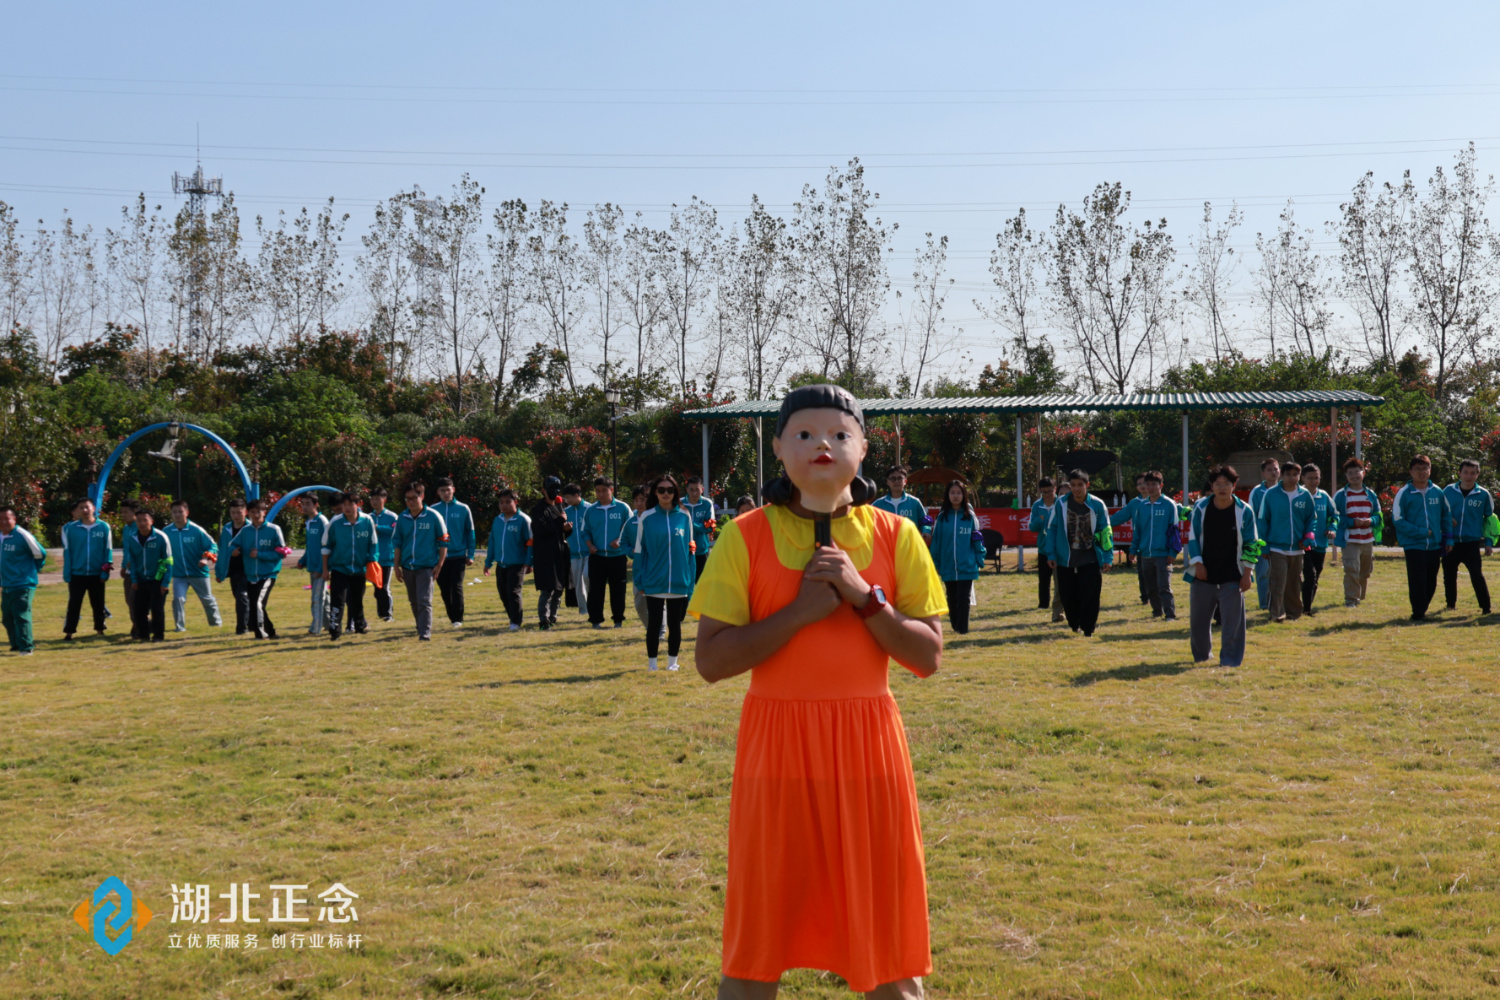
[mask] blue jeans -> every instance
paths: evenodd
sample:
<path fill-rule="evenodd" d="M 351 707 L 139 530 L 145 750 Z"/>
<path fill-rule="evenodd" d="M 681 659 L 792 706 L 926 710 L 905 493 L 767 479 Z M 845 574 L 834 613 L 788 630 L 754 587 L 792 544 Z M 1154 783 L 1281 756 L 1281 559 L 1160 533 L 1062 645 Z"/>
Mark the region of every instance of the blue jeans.
<path fill-rule="evenodd" d="M 220 612 L 209 577 L 174 577 L 172 583 L 174 626 L 179 632 L 186 629 L 185 609 L 188 591 L 192 590 L 198 597 L 206 615 L 210 626 L 219 627 L 222 623 Z"/>

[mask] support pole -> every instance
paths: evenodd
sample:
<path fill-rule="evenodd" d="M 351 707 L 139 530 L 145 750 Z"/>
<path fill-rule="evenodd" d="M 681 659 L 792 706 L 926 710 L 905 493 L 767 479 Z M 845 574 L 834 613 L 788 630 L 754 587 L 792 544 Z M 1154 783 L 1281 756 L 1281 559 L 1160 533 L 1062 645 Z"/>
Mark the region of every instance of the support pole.
<path fill-rule="evenodd" d="M 1362 461 L 1362 409 L 1357 407 L 1355 410 L 1354 421 L 1354 449 L 1355 457 Z"/>
<path fill-rule="evenodd" d="M 1185 410 L 1182 415 L 1182 493 L 1184 506 L 1190 503 L 1189 492 L 1189 413 Z"/>
<path fill-rule="evenodd" d="M 899 414 L 893 414 L 893 422 L 896 435 L 896 446 L 895 465 L 899 466 L 904 464 L 902 457 L 902 442 L 901 419 Z"/>
<path fill-rule="evenodd" d="M 711 482 L 709 474 L 709 423 L 705 419 L 702 423 L 702 461 L 701 468 L 705 495 L 709 498 L 712 509 L 712 501 Z"/>
<path fill-rule="evenodd" d="M 1015 419 L 1015 460 L 1016 482 L 1016 497 L 1013 508 L 1017 510 L 1023 509 L 1024 502 L 1023 479 L 1023 429 L 1022 418 L 1019 414 Z M 1024 545 L 1017 544 L 1017 572 L 1024 572 Z"/>
<path fill-rule="evenodd" d="M 1332 483 L 1336 482 L 1335 473 L 1337 466 L 1337 441 L 1338 411 L 1337 407 L 1332 407 L 1330 418 L 1330 461 L 1328 474 L 1325 478 L 1327 482 Z"/>
<path fill-rule="evenodd" d="M 1042 413 L 1037 413 L 1036 418 L 1037 442 L 1038 455 L 1037 473 L 1038 481 L 1045 475 L 1044 470 L 1042 440 Z"/>
<path fill-rule="evenodd" d="M 762 503 L 760 491 L 764 484 L 763 463 L 763 433 L 762 418 L 758 416 L 753 419 L 756 437 L 756 481 L 755 502 L 758 507 Z"/>

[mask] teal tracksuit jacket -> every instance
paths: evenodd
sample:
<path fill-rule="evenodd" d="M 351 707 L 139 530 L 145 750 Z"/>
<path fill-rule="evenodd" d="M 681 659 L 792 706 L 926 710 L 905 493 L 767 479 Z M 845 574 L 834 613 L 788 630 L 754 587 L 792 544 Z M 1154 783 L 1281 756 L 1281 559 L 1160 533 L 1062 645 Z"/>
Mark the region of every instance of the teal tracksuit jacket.
<path fill-rule="evenodd" d="M 397 512 L 387 508 L 376 514 L 369 515 L 374 523 L 377 537 L 377 562 L 383 567 L 391 568 L 394 564 L 394 531 L 399 519 Z"/>
<path fill-rule="evenodd" d="M 38 572 L 46 563 L 46 551 L 28 530 L 18 525 L 13 530 L 0 538 L 0 589 L 19 589 L 36 587 L 38 582 Z"/>
<path fill-rule="evenodd" d="M 219 534 L 218 546 L 220 557 L 215 566 L 215 576 L 218 581 L 222 582 L 227 579 L 230 573 L 231 556 L 234 540 L 240 531 L 249 526 L 248 520 L 237 529 L 231 520 L 223 525 Z M 244 561 L 242 557 L 242 566 Z"/>
<path fill-rule="evenodd" d="M 1329 532 L 1333 531 L 1337 535 L 1338 516 L 1331 496 L 1320 488 L 1313 496 L 1315 511 L 1312 527 L 1313 536 L 1311 548 L 1317 551 L 1326 551 L 1331 543 Z"/>
<path fill-rule="evenodd" d="M 1067 503 L 1073 494 L 1069 491 L 1059 495 L 1048 521 L 1044 557 L 1054 561 L 1061 567 L 1069 565 L 1071 550 L 1067 536 Z M 1107 507 L 1098 497 L 1089 494 L 1085 502 L 1091 513 L 1091 530 L 1094 536 L 1096 558 L 1101 567 L 1113 561 L 1113 538 Z"/>
<path fill-rule="evenodd" d="M 709 530 L 706 525 L 707 521 L 714 520 L 716 516 L 715 509 L 710 499 L 705 494 L 696 504 L 686 500 L 681 500 L 680 507 L 692 517 L 697 534 L 698 544 L 696 555 L 704 555 L 711 550 L 713 542 L 709 535 Z"/>
<path fill-rule="evenodd" d="M 909 493 L 904 493 L 899 500 L 888 494 L 881 497 L 873 502 L 873 506 L 907 518 L 915 524 L 921 534 L 926 534 L 930 528 L 930 523 L 925 506 L 914 496 Z"/>
<path fill-rule="evenodd" d="M 171 578 L 173 563 L 172 546 L 163 530 L 153 527 L 149 535 L 143 539 L 136 527 L 125 532 L 124 545 L 124 558 L 129 567 L 132 584 L 144 585 L 149 581 L 164 582 Z"/>
<path fill-rule="evenodd" d="M 694 558 L 694 543 L 701 538 L 702 530 L 687 511 L 680 508 L 666 512 L 658 505 L 649 508 L 636 517 L 626 536 L 632 540 L 631 553 L 634 564 L 633 582 L 640 592 L 649 596 L 687 597 L 691 595 L 696 581 L 696 562 Z"/>
<path fill-rule="evenodd" d="M 414 518 L 409 510 L 401 512 L 393 537 L 393 549 L 399 552 L 401 569 L 406 570 L 435 568 L 439 565 L 438 553 L 449 545 L 449 538 L 445 521 L 431 506 L 423 508 L 421 514 Z"/>
<path fill-rule="evenodd" d="M 69 582 L 75 577 L 102 577 L 108 575 L 113 559 L 111 526 L 102 520 L 96 519 L 93 525 L 86 525 L 76 520 L 65 525 L 61 533 L 63 557 L 62 572 L 64 582 Z"/>
<path fill-rule="evenodd" d="M 573 530 L 569 534 L 567 540 L 570 556 L 576 558 L 589 555 L 586 538 L 584 536 L 584 518 L 587 510 L 594 505 L 586 501 L 581 501 L 578 505 L 565 505 L 564 514 L 567 521 L 573 525 Z"/>
<path fill-rule="evenodd" d="M 984 564 L 986 549 L 978 519 L 972 508 L 967 508 L 962 512 L 955 512 L 945 506 L 938 514 L 932 527 L 930 553 L 941 579 L 945 581 L 970 581 L 978 579 Z"/>
<path fill-rule="evenodd" d="M 1450 516 L 1450 532 L 1454 543 L 1480 541 L 1485 541 L 1483 529 L 1484 522 L 1494 511 L 1493 497 L 1487 489 L 1477 484 L 1466 496 L 1456 482 L 1445 488 Z"/>
<path fill-rule="evenodd" d="M 1257 519 L 1250 505 L 1234 497 L 1238 546 L 1238 567 L 1241 575 L 1254 569 L 1256 559 L 1246 553 L 1246 548 L 1257 542 Z M 1190 514 L 1185 550 L 1187 557 L 1187 569 L 1184 578 L 1189 581 L 1196 579 L 1194 567 L 1203 562 L 1202 551 L 1203 524 L 1207 505 L 1214 501 L 1211 495 L 1202 498 L 1195 503 Z"/>
<path fill-rule="evenodd" d="M 239 549 L 247 583 L 256 583 L 277 578 L 282 567 L 284 557 L 279 550 L 287 547 L 282 529 L 274 523 L 266 521 L 258 529 L 249 521 L 233 538 L 230 550 Z"/>
<path fill-rule="evenodd" d="M 326 554 L 330 571 L 352 576 L 364 577 L 368 563 L 378 561 L 378 540 L 375 522 L 369 515 L 360 512 L 352 524 L 343 513 L 331 520 L 324 534 L 324 539 L 317 565 L 321 566 L 321 556 Z"/>
<path fill-rule="evenodd" d="M 628 523 L 634 514 L 632 506 L 616 498 L 609 504 L 593 504 L 583 515 L 585 544 L 584 551 L 588 552 L 588 542 L 595 546 L 598 555 L 609 557 L 625 557 L 628 551 L 625 542 L 625 534 Z M 619 541 L 619 546 L 611 547 L 611 541 Z"/>
<path fill-rule="evenodd" d="M 1278 484 L 1276 488 L 1262 492 L 1256 512 L 1257 530 L 1266 543 L 1267 549 L 1294 554 L 1301 554 L 1311 542 L 1309 536 L 1313 529 L 1315 506 L 1312 495 L 1299 484 L 1294 492 L 1289 493 Z"/>
<path fill-rule="evenodd" d="M 324 535 L 328 526 L 328 518 L 321 513 L 307 521 L 304 527 L 304 554 L 297 562 L 297 568 L 304 568 L 311 574 L 321 573 L 321 552 L 324 542 Z"/>
<path fill-rule="evenodd" d="M 531 521 L 528 515 L 519 511 L 508 518 L 504 515 L 497 515 L 492 524 L 488 540 L 487 552 L 484 566 L 487 571 L 492 565 L 508 567 L 533 565 L 533 555 Z"/>
<path fill-rule="evenodd" d="M 211 570 L 200 562 L 207 553 L 217 556 L 219 549 L 217 543 L 207 531 L 192 521 L 188 521 L 184 528 L 178 529 L 174 523 L 162 529 L 171 544 L 173 557 L 172 576 L 178 578 L 207 577 Z"/>
<path fill-rule="evenodd" d="M 1109 518 L 1113 527 L 1129 522 L 1132 530 L 1131 553 L 1136 557 L 1169 557 L 1173 555 L 1167 543 L 1169 533 L 1180 518 L 1180 509 L 1177 502 L 1163 495 L 1155 503 L 1145 498 L 1135 498 Z M 1121 518 L 1128 510 L 1130 516 Z"/>
<path fill-rule="evenodd" d="M 1446 493 L 1430 481 L 1426 491 L 1418 492 L 1410 482 L 1399 489 L 1393 500 L 1392 513 L 1398 544 L 1404 549 L 1426 551 L 1439 550 L 1452 542 L 1452 518 Z"/>
<path fill-rule="evenodd" d="M 477 549 L 477 541 L 476 528 L 471 508 L 467 505 L 455 499 L 451 501 L 439 501 L 429 505 L 443 520 L 448 532 L 448 558 L 462 556 L 468 560 L 473 560 Z"/>

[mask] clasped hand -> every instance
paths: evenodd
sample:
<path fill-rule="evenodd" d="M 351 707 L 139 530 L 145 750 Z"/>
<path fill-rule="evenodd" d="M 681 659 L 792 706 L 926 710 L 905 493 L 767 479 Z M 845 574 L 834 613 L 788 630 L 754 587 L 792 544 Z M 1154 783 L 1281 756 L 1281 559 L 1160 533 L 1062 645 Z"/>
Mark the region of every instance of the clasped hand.
<path fill-rule="evenodd" d="M 823 546 L 816 549 L 812 558 L 804 569 L 803 579 L 796 604 L 802 613 L 803 623 L 808 625 L 832 614 L 845 600 L 857 607 L 865 604 L 871 587 L 854 567 L 846 552 L 834 547 Z"/>

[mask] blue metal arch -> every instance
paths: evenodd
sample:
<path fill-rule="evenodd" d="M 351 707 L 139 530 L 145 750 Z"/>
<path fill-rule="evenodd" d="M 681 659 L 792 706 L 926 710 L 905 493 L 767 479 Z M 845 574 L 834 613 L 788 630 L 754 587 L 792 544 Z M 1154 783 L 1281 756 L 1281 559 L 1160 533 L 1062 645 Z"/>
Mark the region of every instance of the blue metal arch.
<path fill-rule="evenodd" d="M 310 485 L 297 488 L 285 494 L 274 504 L 268 513 L 266 518 L 267 522 L 273 522 L 288 502 L 301 495 L 309 492 L 324 491 L 336 494 L 344 491 L 323 485 Z"/>
<path fill-rule="evenodd" d="M 90 487 L 90 497 L 97 506 L 101 505 L 109 477 L 116 462 L 129 446 L 144 435 L 153 431 L 172 427 L 172 422 L 162 422 L 143 427 L 120 442 L 108 457 L 101 471 L 97 482 Z M 259 485 L 251 482 L 248 471 L 232 447 L 214 432 L 197 425 L 178 422 L 179 427 L 201 433 L 223 449 L 230 459 L 244 487 L 246 499 L 256 499 L 259 494 Z"/>

